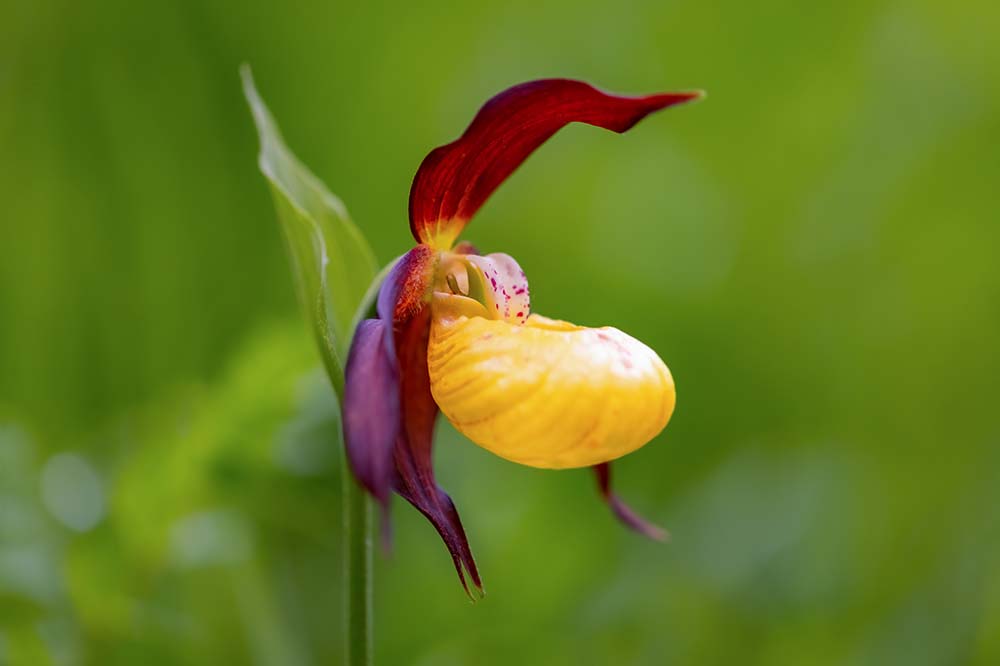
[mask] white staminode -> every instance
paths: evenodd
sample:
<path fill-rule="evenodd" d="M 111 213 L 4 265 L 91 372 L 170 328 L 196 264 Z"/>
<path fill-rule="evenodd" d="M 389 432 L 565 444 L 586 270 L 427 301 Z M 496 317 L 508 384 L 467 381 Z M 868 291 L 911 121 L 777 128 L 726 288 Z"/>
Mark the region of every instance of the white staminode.
<path fill-rule="evenodd" d="M 530 294 L 528 282 L 524 272 L 511 256 L 503 253 L 494 253 L 486 256 L 470 255 L 464 257 L 468 263 L 470 296 L 481 301 L 492 316 L 518 324 L 523 324 L 530 314 Z"/>

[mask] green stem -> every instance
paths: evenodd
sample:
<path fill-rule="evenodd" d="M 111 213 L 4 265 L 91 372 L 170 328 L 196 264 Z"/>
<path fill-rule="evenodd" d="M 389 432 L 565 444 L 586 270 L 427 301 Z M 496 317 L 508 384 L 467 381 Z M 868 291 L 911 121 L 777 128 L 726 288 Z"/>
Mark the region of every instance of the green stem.
<path fill-rule="evenodd" d="M 373 663 L 372 610 L 372 511 L 369 499 L 350 473 L 346 453 L 342 453 L 343 514 L 344 580 L 346 665 L 351 666 L 369 666 Z"/>
<path fill-rule="evenodd" d="M 373 578 L 372 545 L 372 509 L 370 499 L 353 477 L 346 455 L 346 448 L 341 441 L 341 474 L 343 489 L 343 557 L 346 666 L 370 666 L 373 662 L 373 609 L 372 596 Z M 357 309 L 349 328 L 353 333 L 364 318 L 372 315 L 381 284 L 399 257 L 382 269 L 372 282 Z M 345 379 L 343 370 L 350 347 L 349 342 L 337 350 L 339 354 L 324 357 L 342 416 Z"/>

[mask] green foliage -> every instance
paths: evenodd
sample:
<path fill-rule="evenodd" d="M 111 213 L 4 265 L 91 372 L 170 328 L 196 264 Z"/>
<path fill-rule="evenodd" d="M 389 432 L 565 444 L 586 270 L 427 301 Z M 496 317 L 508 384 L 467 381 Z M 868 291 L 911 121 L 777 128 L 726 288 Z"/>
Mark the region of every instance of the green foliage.
<path fill-rule="evenodd" d="M 47 650 L 55 645 L 68 663 L 185 663 L 210 664 L 259 661 L 286 664 L 308 663 L 307 654 L 328 663 L 340 657 L 340 599 L 335 575 L 341 556 L 334 537 L 340 496 L 336 468 L 339 421 L 334 397 L 324 376 L 312 367 L 315 354 L 298 321 L 264 328 L 233 354 L 231 365 L 216 383 L 174 390 L 156 405 L 132 414 L 112 430 L 127 433 L 120 443 L 131 450 L 103 472 L 101 486 L 107 508 L 98 528 L 77 535 L 66 531 L 45 492 L 40 502 L 23 485 L 45 475 L 38 447 L 27 434 L 10 430 L 0 433 L 0 451 L 4 451 L 5 490 L 18 492 L 5 501 L 7 541 L 0 542 L 0 588 L 8 593 L 0 605 L 8 615 L 0 626 L 11 629 L 12 646 Z M 302 604 L 323 617 L 300 619 Z M 78 489 L 70 486 L 57 491 L 79 500 Z M 32 559 L 14 557 L 19 550 Z"/>
<path fill-rule="evenodd" d="M 312 326 L 328 372 L 336 390 L 340 393 L 346 353 L 358 316 L 358 307 L 376 286 L 372 280 L 376 271 L 375 257 L 364 237 L 349 217 L 345 207 L 288 149 L 274 120 L 255 87 L 249 65 L 241 68 L 244 92 L 250 106 L 260 139 L 259 167 L 269 182 L 288 248 L 300 301 Z"/>

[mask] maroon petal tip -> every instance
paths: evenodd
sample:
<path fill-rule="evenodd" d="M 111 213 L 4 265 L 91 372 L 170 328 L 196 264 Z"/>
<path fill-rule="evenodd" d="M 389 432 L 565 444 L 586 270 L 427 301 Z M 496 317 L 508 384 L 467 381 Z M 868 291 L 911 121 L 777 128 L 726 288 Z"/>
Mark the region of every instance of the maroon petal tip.
<path fill-rule="evenodd" d="M 411 458 L 399 466 L 402 472 L 396 491 L 425 516 L 438 532 L 448 551 L 461 584 L 467 596 L 473 602 L 485 596 L 485 591 L 462 524 L 454 504 L 448 495 L 437 486 L 432 479 L 421 479 L 421 475 L 416 470 L 417 461 Z"/>
<path fill-rule="evenodd" d="M 482 583 L 458 513 L 452 500 L 436 483 L 432 462 L 433 432 L 438 410 L 430 391 L 430 380 L 427 367 L 427 349 L 430 319 L 430 308 L 425 306 L 397 330 L 396 339 L 401 372 L 402 428 L 394 450 L 396 475 L 394 481 L 396 491 L 422 513 L 436 529 L 447 548 L 460 581 L 470 600 L 483 595 Z"/>
<path fill-rule="evenodd" d="M 616 517 L 625 525 L 632 530 L 648 538 L 662 542 L 668 541 L 670 536 L 667 531 L 641 517 L 611 490 L 610 463 L 602 463 L 593 467 L 597 479 L 600 492 Z"/>

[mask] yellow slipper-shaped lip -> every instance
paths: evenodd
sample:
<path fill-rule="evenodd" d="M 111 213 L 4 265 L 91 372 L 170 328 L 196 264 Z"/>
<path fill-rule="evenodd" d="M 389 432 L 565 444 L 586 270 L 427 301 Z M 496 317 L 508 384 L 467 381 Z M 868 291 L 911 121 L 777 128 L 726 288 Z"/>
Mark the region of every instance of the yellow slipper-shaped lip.
<path fill-rule="evenodd" d="M 532 314 L 523 325 L 492 318 L 480 303 L 459 295 L 435 293 L 428 358 L 432 396 L 450 422 L 470 440 L 501 457 L 528 466 L 555 469 L 585 467 L 613 460 L 644 446 L 666 426 L 675 405 L 675 386 L 668 368 L 650 347 L 612 327 L 588 328 Z"/>

